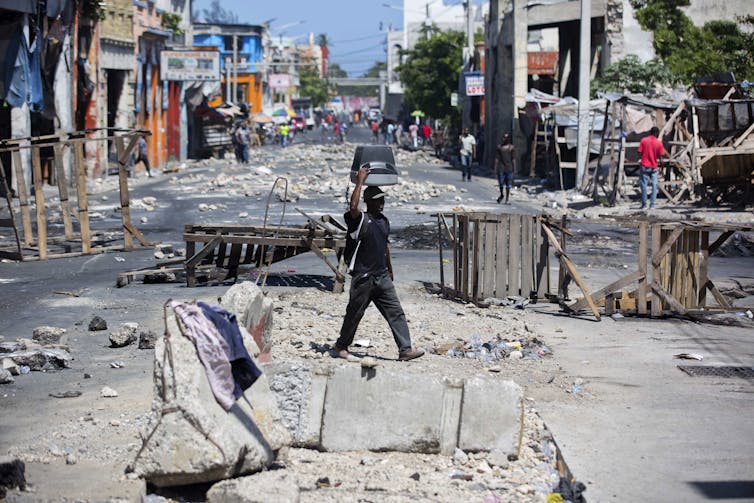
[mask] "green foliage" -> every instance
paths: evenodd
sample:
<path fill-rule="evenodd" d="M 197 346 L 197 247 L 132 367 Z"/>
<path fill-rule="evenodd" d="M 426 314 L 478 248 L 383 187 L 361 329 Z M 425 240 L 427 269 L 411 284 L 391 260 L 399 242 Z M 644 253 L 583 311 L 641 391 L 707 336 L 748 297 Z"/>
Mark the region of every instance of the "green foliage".
<path fill-rule="evenodd" d="M 598 91 L 624 93 L 622 92 L 641 93 L 646 94 L 653 90 L 656 84 L 665 85 L 671 85 L 676 84 L 678 80 L 668 68 L 660 61 L 655 59 L 643 64 L 636 55 L 632 54 L 606 68 L 591 84 L 591 93 L 594 97 Z"/>
<path fill-rule="evenodd" d="M 180 25 L 182 18 L 180 14 L 169 12 L 165 12 L 162 14 L 161 25 L 164 29 L 169 30 L 175 35 L 180 35 L 184 34 L 184 30 Z"/>
<path fill-rule="evenodd" d="M 387 66 L 385 61 L 376 61 L 369 70 L 364 73 L 363 77 L 368 78 L 378 78 L 381 71 L 386 71 Z"/>
<path fill-rule="evenodd" d="M 680 8 L 689 5 L 690 0 L 630 0 L 641 28 L 653 32 L 655 53 L 672 72 L 689 84 L 697 77 L 715 73 L 732 72 L 738 80 L 754 78 L 754 32 L 740 29 L 745 25 L 754 26 L 754 17 L 750 15 L 740 17 L 738 22 L 724 21 L 709 21 L 701 28 L 694 25 Z"/>
<path fill-rule="evenodd" d="M 465 33 L 458 31 L 447 31 L 445 32 L 435 32 L 427 39 L 420 39 L 412 50 L 404 52 L 407 57 L 404 63 L 397 68 L 405 90 L 404 99 L 411 107 L 422 110 L 430 117 L 438 118 L 451 117 L 459 112 L 450 105 L 450 94 L 457 91 L 462 64 L 462 51 L 465 41 Z"/>
<path fill-rule="evenodd" d="M 344 78 L 348 76 L 346 71 L 341 68 L 339 64 L 335 63 L 330 63 L 332 64 L 328 64 L 327 70 L 327 74 L 328 78 Z"/>
<path fill-rule="evenodd" d="M 79 5 L 79 11 L 82 17 L 95 21 L 100 21 L 105 19 L 105 4 L 99 0 L 80 0 Z"/>
<path fill-rule="evenodd" d="M 311 98 L 312 106 L 316 108 L 325 104 L 329 98 L 329 84 L 328 80 L 320 78 L 318 69 L 315 64 L 300 67 L 299 72 L 299 94 L 302 96 L 307 96 Z"/>
<path fill-rule="evenodd" d="M 239 20 L 238 15 L 229 9 L 224 9 L 221 4 L 220 0 L 213 0 L 210 5 L 210 9 L 202 9 L 201 11 L 204 18 L 204 22 L 212 24 L 238 24 Z"/>

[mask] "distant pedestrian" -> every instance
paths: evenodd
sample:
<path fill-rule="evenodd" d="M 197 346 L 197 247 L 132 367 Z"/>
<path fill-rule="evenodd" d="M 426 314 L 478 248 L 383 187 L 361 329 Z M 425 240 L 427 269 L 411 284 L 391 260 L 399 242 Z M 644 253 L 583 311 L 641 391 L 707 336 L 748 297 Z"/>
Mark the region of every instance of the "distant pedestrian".
<path fill-rule="evenodd" d="M 412 123 L 409 127 L 409 131 L 412 143 L 412 145 L 414 149 L 418 148 L 418 134 L 419 128 L 417 124 L 416 123 Z"/>
<path fill-rule="evenodd" d="M 497 148 L 494 163 L 494 170 L 497 176 L 500 194 L 496 201 L 499 205 L 504 198 L 505 205 L 509 203 L 509 197 L 513 179 L 513 175 L 515 171 L 515 148 L 510 134 L 504 133 L 501 144 Z"/>
<path fill-rule="evenodd" d="M 468 128 L 464 128 L 462 136 L 460 138 L 461 145 L 460 154 L 462 169 L 462 180 L 466 180 L 471 181 L 471 164 L 476 155 L 476 141 L 473 135 L 471 135 Z"/>
<path fill-rule="evenodd" d="M 147 144 L 146 140 L 144 136 L 139 138 L 138 147 L 139 157 L 137 162 L 140 161 L 143 163 L 148 177 L 153 177 L 148 157 L 147 148 Z"/>
<path fill-rule="evenodd" d="M 239 151 L 241 155 L 241 162 L 246 165 L 249 161 L 249 147 L 251 138 L 247 123 L 243 122 L 240 126 L 236 132 L 235 136 Z"/>
<path fill-rule="evenodd" d="M 659 130 L 656 126 L 650 130 L 650 135 L 641 139 L 638 150 L 641 155 L 640 180 L 641 196 L 642 205 L 640 209 L 645 209 L 647 202 L 647 179 L 651 179 L 651 186 L 650 209 L 654 209 L 657 192 L 658 172 L 659 168 L 658 163 L 658 158 L 667 154 L 663 145 L 658 138 Z"/>
<path fill-rule="evenodd" d="M 374 143 L 378 143 L 379 133 L 379 125 L 377 121 L 373 120 L 370 125 L 371 130 L 373 135 L 373 141 Z"/>
<path fill-rule="evenodd" d="M 422 126 L 421 130 L 422 132 L 422 136 L 424 140 L 424 144 L 426 145 L 430 144 L 431 136 L 432 131 L 430 125 L 425 122 Z"/>
<path fill-rule="evenodd" d="M 389 145 L 394 143 L 394 137 L 395 127 L 393 123 L 392 122 L 387 125 L 387 133 L 386 144 Z"/>
<path fill-rule="evenodd" d="M 279 132 L 280 132 L 281 144 L 282 148 L 286 148 L 288 141 L 288 137 L 290 129 L 290 128 L 287 123 L 283 123 L 280 127 Z"/>

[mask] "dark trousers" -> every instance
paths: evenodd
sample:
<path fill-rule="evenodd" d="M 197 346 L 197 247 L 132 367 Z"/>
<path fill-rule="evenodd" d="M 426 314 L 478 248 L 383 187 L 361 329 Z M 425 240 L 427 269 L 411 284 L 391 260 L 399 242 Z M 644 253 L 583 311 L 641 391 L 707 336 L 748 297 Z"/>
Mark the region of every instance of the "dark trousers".
<path fill-rule="evenodd" d="M 336 344 L 339 349 L 344 349 L 352 344 L 358 326 L 370 302 L 374 302 L 376 307 L 389 324 L 395 341 L 401 354 L 411 349 L 410 335 L 404 312 L 396 293 L 395 288 L 389 274 L 385 273 L 379 276 L 353 277 L 350 288 L 350 296 L 339 338 Z"/>

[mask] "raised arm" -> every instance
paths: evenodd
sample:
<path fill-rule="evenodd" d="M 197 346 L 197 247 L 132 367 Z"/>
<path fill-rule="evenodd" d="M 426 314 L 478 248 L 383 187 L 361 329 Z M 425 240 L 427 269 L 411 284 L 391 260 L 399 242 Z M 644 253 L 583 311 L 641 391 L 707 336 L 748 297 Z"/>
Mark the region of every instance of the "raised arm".
<path fill-rule="evenodd" d="M 358 171 L 356 184 L 350 198 L 350 204 L 349 209 L 351 218 L 355 219 L 359 217 L 361 212 L 359 208 L 359 204 L 361 196 L 361 191 L 364 182 L 369 172 L 368 168 L 362 166 Z"/>

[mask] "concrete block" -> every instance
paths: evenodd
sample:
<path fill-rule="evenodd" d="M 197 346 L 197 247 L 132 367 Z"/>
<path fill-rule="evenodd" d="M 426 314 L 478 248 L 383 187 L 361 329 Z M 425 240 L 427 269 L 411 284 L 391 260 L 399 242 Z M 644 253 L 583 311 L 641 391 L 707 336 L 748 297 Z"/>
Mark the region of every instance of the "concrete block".
<path fill-rule="evenodd" d="M 272 337 L 273 303 L 271 299 L 267 298 L 256 284 L 248 281 L 234 284 L 221 298 L 220 302 L 223 307 L 237 316 L 239 324 L 248 330 L 259 348 L 260 352 L 258 358 L 259 362 L 264 363 L 271 360 Z"/>
<path fill-rule="evenodd" d="M 269 384 L 264 374 L 246 392 L 227 413 L 217 402 L 212 394 L 204 368 L 199 360 L 193 343 L 181 334 L 172 310 L 168 310 L 166 325 L 170 341 L 167 347 L 163 338 L 158 338 L 155 349 L 155 357 L 153 414 L 144 436 L 144 444 L 133 463 L 133 471 L 158 487 L 215 481 L 262 470 L 273 462 L 279 449 L 290 444 L 290 435 L 283 425 L 275 397 L 269 390 Z"/>
<path fill-rule="evenodd" d="M 462 402 L 464 383 L 462 379 L 444 378 L 443 381 L 446 387 L 443 394 L 442 414 L 440 418 L 440 452 L 445 455 L 452 455 L 457 448 L 459 427 L 460 423 Z"/>
<path fill-rule="evenodd" d="M 320 448 L 321 427 L 328 376 L 332 372 L 326 367 L 317 367 L 311 368 L 296 362 L 273 362 L 263 365 L 263 372 L 268 375 L 271 391 L 275 394 L 282 417 L 283 424 L 287 427 L 292 436 L 292 446 L 316 449 Z"/>
<path fill-rule="evenodd" d="M 502 460 L 511 455 L 518 456 L 521 441 L 523 422 L 523 391 L 516 383 L 492 378 L 477 377 L 465 380 L 461 413 L 458 447 L 465 451 L 489 451 L 493 458 Z"/>
<path fill-rule="evenodd" d="M 457 389 L 450 387 L 435 376 L 403 372 L 393 372 L 383 369 L 364 369 L 354 366 L 342 366 L 337 368 L 328 381 L 323 418 L 321 448 L 330 451 L 342 451 L 364 449 L 380 451 L 387 450 L 406 452 L 440 453 L 442 440 L 444 405 L 453 402 L 452 398 L 445 399 L 446 394 L 457 395 Z"/>
<path fill-rule="evenodd" d="M 260 472 L 254 475 L 222 481 L 212 486 L 207 493 L 207 503 L 298 503 L 300 499 L 300 490 L 297 477 L 282 470 Z"/>

